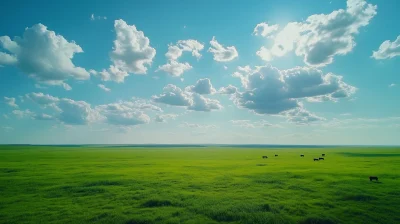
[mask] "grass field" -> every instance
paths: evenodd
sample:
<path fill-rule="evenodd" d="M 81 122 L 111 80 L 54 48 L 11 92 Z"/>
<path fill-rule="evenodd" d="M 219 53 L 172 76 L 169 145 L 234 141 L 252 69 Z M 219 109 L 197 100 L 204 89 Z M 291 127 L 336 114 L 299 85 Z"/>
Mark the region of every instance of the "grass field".
<path fill-rule="evenodd" d="M 218 148 L 134 148 L 28 146 L 0 146 L 0 223 L 117 223 L 134 224 L 157 223 L 277 223 L 329 224 L 334 223 L 400 223 L 400 148 L 324 148 L 296 149 Z M 327 153 L 324 161 L 313 161 L 313 157 L 319 157 L 322 153 Z M 375 175 L 379 177 L 379 182 L 370 182 L 368 176 Z M 267 155 L 269 159 L 262 159 L 262 155 Z M 301 159 L 300 154 L 306 155 Z"/>

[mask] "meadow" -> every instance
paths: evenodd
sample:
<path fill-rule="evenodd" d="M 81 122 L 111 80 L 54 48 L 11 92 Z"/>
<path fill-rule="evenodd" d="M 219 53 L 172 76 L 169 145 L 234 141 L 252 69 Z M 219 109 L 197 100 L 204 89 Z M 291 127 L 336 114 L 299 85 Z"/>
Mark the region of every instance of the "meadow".
<path fill-rule="evenodd" d="M 120 223 L 124 224 L 177 223 L 287 223 L 314 224 L 351 223 L 400 223 L 400 148 L 355 147 L 307 148 L 231 148 L 227 147 L 145 148 L 87 146 L 77 147 L 39 146 L 0 146 L 0 223 Z M 320 157 L 322 153 L 326 154 L 324 161 L 313 161 L 313 157 Z M 368 180 L 370 175 L 380 177 L 378 182 Z M 269 158 L 261 159 L 266 154 Z"/>

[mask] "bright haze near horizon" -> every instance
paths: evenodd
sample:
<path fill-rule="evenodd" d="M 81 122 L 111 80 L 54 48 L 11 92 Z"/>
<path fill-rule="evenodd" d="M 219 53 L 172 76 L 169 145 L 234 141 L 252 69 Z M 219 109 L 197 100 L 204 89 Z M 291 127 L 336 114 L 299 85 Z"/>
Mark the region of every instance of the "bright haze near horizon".
<path fill-rule="evenodd" d="M 0 3 L 0 144 L 18 143 L 45 144 L 143 144 L 151 143 L 168 144 L 196 144 L 200 143 L 229 144 L 360 144 L 400 145 L 400 139 L 400 17 L 398 10 L 400 3 L 396 0 L 380 1 L 376 0 L 274 1 L 206 1 L 35 1 L 4 1 Z"/>

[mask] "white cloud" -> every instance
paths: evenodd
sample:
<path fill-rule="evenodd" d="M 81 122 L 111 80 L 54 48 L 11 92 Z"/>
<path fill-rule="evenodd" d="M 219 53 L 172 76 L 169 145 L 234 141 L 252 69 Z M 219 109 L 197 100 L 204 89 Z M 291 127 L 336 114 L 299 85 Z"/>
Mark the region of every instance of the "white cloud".
<path fill-rule="evenodd" d="M 188 107 L 188 110 L 199 111 L 209 112 L 215 110 L 219 110 L 223 108 L 219 101 L 214 99 L 206 98 L 199 94 L 195 93 L 192 95 L 193 103 L 193 104 Z"/>
<path fill-rule="evenodd" d="M 179 106 L 186 107 L 186 109 L 196 111 L 203 111 L 207 112 L 221 109 L 222 107 L 219 101 L 214 99 L 206 98 L 197 93 L 188 92 L 186 87 L 185 91 L 174 85 L 170 84 L 163 88 L 163 93 L 158 96 L 153 96 L 152 98 L 154 102 L 161 103 L 173 106 Z"/>
<path fill-rule="evenodd" d="M 166 123 L 168 120 L 173 119 L 174 119 L 179 115 L 175 114 L 160 114 L 162 115 L 157 115 L 155 119 L 155 121 L 161 123 Z"/>
<path fill-rule="evenodd" d="M 312 68 L 308 68 L 298 67 L 286 70 L 279 70 L 269 65 L 257 67 L 253 70 L 241 67 L 241 71 L 234 73 L 234 77 L 239 77 L 245 90 L 244 92 L 236 92 L 233 98 L 236 105 L 240 108 L 246 108 L 258 114 L 278 114 L 295 109 L 302 108 L 301 101 L 311 97 L 319 97 L 326 96 L 326 98 L 336 100 L 348 97 L 352 95 L 356 92 L 356 88 L 342 81 L 342 77 L 329 73 L 324 75 L 322 71 Z M 290 115 L 294 116 L 296 114 L 292 113 Z"/>
<path fill-rule="evenodd" d="M 151 103 L 150 101 L 142 99 L 136 98 L 132 98 L 132 101 L 120 101 L 118 102 L 123 102 L 130 107 L 140 110 L 154 111 L 157 112 L 163 112 L 163 110 L 159 107 Z"/>
<path fill-rule="evenodd" d="M 90 19 L 91 20 L 93 21 L 98 20 L 107 20 L 107 17 L 103 16 L 95 16 L 95 14 L 91 14 Z"/>
<path fill-rule="evenodd" d="M 35 115 L 35 113 L 34 113 L 28 109 L 24 110 L 13 110 L 12 113 L 13 114 L 18 118 L 20 118 L 31 117 Z"/>
<path fill-rule="evenodd" d="M 221 87 L 218 91 L 219 94 L 225 94 L 229 95 L 234 94 L 238 91 L 237 87 L 236 87 L 232 85 L 228 85 L 227 87 Z"/>
<path fill-rule="evenodd" d="M 18 60 L 17 59 L 15 56 L 9 54 L 3 53 L 5 52 L 0 52 L 0 65 L 12 65 L 16 64 Z M 1 38 L 0 40 L 1 42 Z"/>
<path fill-rule="evenodd" d="M 327 119 L 318 116 L 304 109 L 304 108 L 299 107 L 285 112 L 282 114 L 287 117 L 288 121 L 288 122 L 302 125 L 320 121 L 323 121 Z"/>
<path fill-rule="evenodd" d="M 97 106 L 96 109 L 102 116 L 104 116 L 106 122 L 113 125 L 122 126 L 132 126 L 149 123 L 150 117 L 138 108 L 137 109 L 135 103 L 129 102 L 119 102 L 115 103 Z"/>
<path fill-rule="evenodd" d="M 393 83 L 389 85 L 390 89 L 392 87 L 395 87 L 397 85 Z"/>
<path fill-rule="evenodd" d="M 373 51 L 372 57 L 378 60 L 390 58 L 392 58 L 400 55 L 400 34 L 394 42 L 392 42 L 389 40 L 387 40 L 382 43 L 377 51 Z"/>
<path fill-rule="evenodd" d="M 10 106 L 13 107 L 18 108 L 18 105 L 16 103 L 16 99 L 14 98 L 4 97 L 5 103 Z"/>
<path fill-rule="evenodd" d="M 271 34 L 277 31 L 279 27 L 279 26 L 275 24 L 276 25 L 268 25 L 267 23 L 263 22 L 258 24 L 257 24 L 255 28 L 254 29 L 253 34 L 257 36 L 259 35 L 263 37 L 271 37 Z"/>
<path fill-rule="evenodd" d="M 190 95 L 187 92 L 183 91 L 178 87 L 174 85 L 170 84 L 167 85 L 167 86 L 163 88 L 163 92 L 161 95 L 152 97 L 153 101 L 158 103 L 162 103 L 174 106 L 189 106 L 193 104 L 193 100 Z"/>
<path fill-rule="evenodd" d="M 168 63 L 161 66 L 156 70 L 156 72 L 160 71 L 164 71 L 174 77 L 180 77 L 184 72 L 189 70 L 193 68 L 192 67 L 188 62 L 182 63 L 172 60 L 168 62 Z"/>
<path fill-rule="evenodd" d="M 72 87 L 66 83 L 62 83 L 63 88 L 68 91 L 72 90 Z"/>
<path fill-rule="evenodd" d="M 235 47 L 233 46 L 224 47 L 224 46 L 219 43 L 218 42 L 214 36 L 210 42 L 211 47 L 208 50 L 209 53 L 210 51 L 213 55 L 214 60 L 220 62 L 225 62 L 230 61 L 238 57 L 238 53 Z"/>
<path fill-rule="evenodd" d="M 187 51 L 192 53 L 192 56 L 197 57 L 195 58 L 200 59 L 202 55 L 199 53 L 204 49 L 204 45 L 196 40 L 190 39 L 186 40 L 180 40 L 177 42 L 177 46 L 179 46 L 182 51 Z"/>
<path fill-rule="evenodd" d="M 211 83 L 210 79 L 206 78 L 202 79 L 199 79 L 196 83 L 195 85 L 192 85 L 185 88 L 186 91 L 193 92 L 200 94 L 213 94 L 217 91 L 213 87 Z"/>
<path fill-rule="evenodd" d="M 227 70 L 229 68 L 227 66 L 223 66 L 224 70 Z"/>
<path fill-rule="evenodd" d="M 156 72 L 160 71 L 164 71 L 174 77 L 179 77 L 186 71 L 192 69 L 192 66 L 188 62 L 182 63 L 177 60 L 182 56 L 183 52 L 187 51 L 188 52 L 192 52 L 192 56 L 197 57 L 195 58 L 200 59 L 202 55 L 199 53 L 204 49 L 204 45 L 196 40 L 189 39 L 187 40 L 179 40 L 176 45 L 172 45 L 172 44 L 168 46 L 168 51 L 165 55 L 168 60 L 166 64 L 159 66 Z"/>
<path fill-rule="evenodd" d="M 127 76 L 131 73 L 136 74 L 146 74 L 148 68 L 151 64 L 156 54 L 156 50 L 150 46 L 149 38 L 145 36 L 143 32 L 138 30 L 135 25 L 129 25 L 123 20 L 116 20 L 114 24 L 116 35 L 116 39 L 114 43 L 113 51 L 109 54 L 113 63 L 110 68 L 99 73 L 103 81 L 107 81 L 111 80 L 117 82 L 123 82 L 126 76 Z"/>
<path fill-rule="evenodd" d="M 84 101 L 77 101 L 70 99 L 64 98 L 59 101 L 58 106 L 61 110 L 61 112 L 59 115 L 59 120 L 65 124 L 76 125 L 83 125 L 96 121 L 100 118 L 98 112 L 91 108 L 91 105 Z"/>
<path fill-rule="evenodd" d="M 110 92 L 111 90 L 111 89 L 106 87 L 106 86 L 102 84 L 98 84 L 98 87 L 103 90 L 107 92 Z"/>
<path fill-rule="evenodd" d="M 7 36 L 0 36 L 0 46 L 11 54 L 8 56 L 4 56 L 5 52 L 0 55 L 0 63 L 5 62 L 4 58 L 13 58 L 13 60 L 8 59 L 6 64 L 14 65 L 24 73 L 34 78 L 38 81 L 50 85 L 62 85 L 64 81 L 70 78 L 81 80 L 89 79 L 90 73 L 83 68 L 75 66 L 72 61 L 74 54 L 83 52 L 82 48 L 74 42 L 68 42 L 63 36 L 58 35 L 54 32 L 47 29 L 47 27 L 41 24 L 37 24 L 30 28 L 26 28 L 22 37 L 15 37 L 13 41 Z"/>
<path fill-rule="evenodd" d="M 169 45 L 168 48 L 168 52 L 164 55 L 168 58 L 166 59 L 172 60 L 176 60 L 180 57 L 182 56 L 183 50 L 177 46 L 175 45 Z"/>
<path fill-rule="evenodd" d="M 57 103 L 59 102 L 59 98 L 55 97 L 52 96 L 48 94 L 44 94 L 40 92 L 38 93 L 34 93 L 26 94 L 25 97 L 36 103 L 42 107 L 42 108 L 46 108 L 49 107 L 54 109 L 58 111 L 61 109 L 59 107 L 58 109 Z"/>
<path fill-rule="evenodd" d="M 257 53 L 263 60 L 270 61 L 274 57 L 280 57 L 293 50 L 295 50 L 296 55 L 304 57 L 304 61 L 307 65 L 316 66 L 324 66 L 333 62 L 334 55 L 345 55 L 353 50 L 356 44 L 354 40 L 356 34 L 358 34 L 360 28 L 368 25 L 370 20 L 376 15 L 377 6 L 369 4 L 364 0 L 347 0 L 347 8 L 334 11 L 329 14 L 317 14 L 309 16 L 305 22 L 292 22 L 287 24 L 282 30 L 278 32 L 274 39 L 274 43 L 271 49 L 267 49 L 263 46 Z"/>

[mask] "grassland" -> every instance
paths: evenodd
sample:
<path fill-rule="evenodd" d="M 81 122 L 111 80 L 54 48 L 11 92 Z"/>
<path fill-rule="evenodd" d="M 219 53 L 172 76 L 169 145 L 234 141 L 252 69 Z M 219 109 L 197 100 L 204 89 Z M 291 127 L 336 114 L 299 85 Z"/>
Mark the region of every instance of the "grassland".
<path fill-rule="evenodd" d="M 400 148 L 314 148 L 306 149 L 208 148 L 120 148 L 100 147 L 0 146 L 0 223 L 113 223 L 136 224 L 159 223 L 295 223 L 309 224 L 352 223 L 400 223 Z M 313 157 L 317 157 L 322 153 L 326 153 L 325 161 L 313 161 Z M 376 183 L 368 180 L 369 175 L 377 175 L 380 181 Z M 261 159 L 262 155 L 268 155 L 269 159 Z M 306 155 L 301 159 L 300 154 Z"/>

